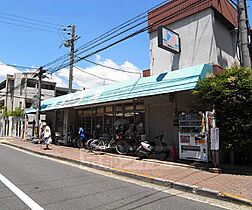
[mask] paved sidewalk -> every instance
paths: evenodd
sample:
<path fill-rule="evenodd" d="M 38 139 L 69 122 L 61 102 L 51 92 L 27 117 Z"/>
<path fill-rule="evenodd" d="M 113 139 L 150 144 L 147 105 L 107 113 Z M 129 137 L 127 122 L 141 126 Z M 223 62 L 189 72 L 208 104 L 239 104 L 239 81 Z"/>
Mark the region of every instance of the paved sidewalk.
<path fill-rule="evenodd" d="M 76 148 L 66 147 L 62 146 L 50 145 L 51 150 L 43 150 L 44 146 L 28 142 L 24 142 L 18 139 L 9 139 L 3 140 L 3 137 L 0 142 L 6 144 L 32 151 L 36 153 L 74 162 L 82 164 L 91 167 L 113 172 L 114 173 L 158 184 L 164 185 L 178 189 L 208 196 L 215 197 L 222 199 L 237 201 L 252 206 L 252 176 L 225 174 L 217 174 L 204 171 L 182 164 L 178 164 L 170 162 L 165 162 L 150 160 L 138 160 L 134 157 L 108 154 L 101 154 L 99 155 L 91 153 L 85 150 L 80 150 Z"/>

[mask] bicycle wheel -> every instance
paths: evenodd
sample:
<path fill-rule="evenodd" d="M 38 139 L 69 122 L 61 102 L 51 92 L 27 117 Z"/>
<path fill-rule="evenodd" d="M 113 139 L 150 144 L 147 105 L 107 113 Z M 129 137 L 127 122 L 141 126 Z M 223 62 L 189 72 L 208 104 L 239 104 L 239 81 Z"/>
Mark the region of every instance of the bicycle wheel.
<path fill-rule="evenodd" d="M 102 149 L 103 151 L 105 147 L 104 141 L 103 141 L 96 139 L 94 140 L 90 143 L 90 151 L 92 151 L 94 153 L 101 153 Z"/>
<path fill-rule="evenodd" d="M 123 155 L 128 153 L 129 147 L 130 147 L 128 143 L 126 141 L 122 140 L 123 141 L 119 141 L 116 145 L 116 150 L 118 153 Z"/>
<path fill-rule="evenodd" d="M 91 150 L 90 144 L 91 146 L 92 141 L 94 141 L 94 139 L 89 139 L 86 144 L 87 149 L 90 150 Z"/>
<path fill-rule="evenodd" d="M 115 150 L 116 146 L 116 143 L 114 139 L 111 139 L 108 144 L 108 146 L 107 146 L 109 151 L 111 151 Z"/>

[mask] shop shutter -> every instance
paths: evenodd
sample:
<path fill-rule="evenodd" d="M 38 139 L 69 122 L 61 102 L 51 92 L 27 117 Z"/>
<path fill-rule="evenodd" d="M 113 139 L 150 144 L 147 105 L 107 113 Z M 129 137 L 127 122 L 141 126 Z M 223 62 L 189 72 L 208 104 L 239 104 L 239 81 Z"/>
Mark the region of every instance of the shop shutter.
<path fill-rule="evenodd" d="M 150 135 L 151 139 L 152 139 L 156 136 L 163 134 L 165 142 L 170 143 L 174 142 L 173 141 L 172 136 L 173 138 L 173 110 L 171 105 L 164 105 L 160 106 L 154 105 L 156 106 L 150 105 L 149 115 Z"/>

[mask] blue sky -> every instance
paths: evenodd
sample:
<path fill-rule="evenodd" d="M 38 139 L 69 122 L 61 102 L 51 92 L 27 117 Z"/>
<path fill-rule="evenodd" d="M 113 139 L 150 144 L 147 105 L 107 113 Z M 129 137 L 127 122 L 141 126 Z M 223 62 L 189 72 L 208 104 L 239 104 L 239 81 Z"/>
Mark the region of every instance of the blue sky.
<path fill-rule="evenodd" d="M 72 24 L 76 24 L 77 34 L 82 37 L 76 44 L 77 47 L 125 21 L 163 1 L 164 0 L 94 0 L 90 1 L 84 0 L 69 1 L 63 0 L 45 0 L 41 1 L 27 0 L 9 0 L 7 1 L 2 1 L 0 12 L 4 12 L 21 16 L 65 25 Z M 14 26 L 6 24 L 0 22 L 1 29 L 0 38 L 0 61 L 4 63 L 16 64 L 28 66 L 40 66 L 68 52 L 69 49 L 64 48 L 58 49 L 63 38 L 61 33 L 52 33 Z M 149 64 L 149 55 L 148 32 L 145 33 L 125 42 L 111 48 L 98 54 L 105 59 L 113 59 L 116 63 L 121 64 L 126 60 L 131 62 L 139 68 L 142 69 L 148 68 Z M 91 65 L 84 62 L 77 64 L 86 66 Z M 0 17 L 0 21 L 9 21 L 7 20 Z"/>
<path fill-rule="evenodd" d="M 1 23 L 1 21 L 10 21 L 1 17 L 6 15 L 1 14 L 1 12 L 44 21 L 56 24 L 61 24 L 65 25 L 72 24 L 76 24 L 76 33 L 82 37 L 76 42 L 76 47 L 80 46 L 116 26 L 132 18 L 158 4 L 165 0 L 91 0 L 93 1 L 83 0 L 68 1 L 66 0 L 45 0 L 41 1 L 27 0 L 10 0 L 6 1 L 1 1 L 0 18 L 0 25 L 1 29 L 0 38 L 0 62 L 4 63 L 28 66 L 41 66 L 69 52 L 69 49 L 63 47 L 59 49 L 60 45 L 64 39 L 63 33 L 59 32 L 53 33 L 15 26 L 7 24 Z M 96 56 L 89 58 L 95 60 L 102 64 L 125 69 L 129 68 L 137 71 L 149 68 L 149 41 L 148 32 L 144 33 L 101 52 Z M 98 68 L 94 69 L 92 64 L 81 61 L 77 65 L 90 72 L 100 72 L 104 71 L 104 73 L 98 74 L 102 77 L 115 79 L 121 76 L 124 80 L 133 78 L 133 75 L 129 76 L 124 74 L 111 76 L 113 72 L 109 72 L 105 69 Z M 61 86 L 67 81 L 67 71 L 63 72 L 58 72 L 56 80 Z M 251 20 L 252 1 L 248 1 L 248 13 Z M 96 78 L 98 84 L 110 83 L 110 80 L 103 81 Z M 85 75 L 86 85 L 91 79 L 90 75 Z M 76 70 L 75 80 L 81 77 L 80 72 Z M 84 82 L 79 81 L 78 85 Z M 18 25 L 23 23 L 16 22 Z M 37 25 L 31 25 L 33 28 Z M 84 86 L 89 88 L 89 85 Z"/>

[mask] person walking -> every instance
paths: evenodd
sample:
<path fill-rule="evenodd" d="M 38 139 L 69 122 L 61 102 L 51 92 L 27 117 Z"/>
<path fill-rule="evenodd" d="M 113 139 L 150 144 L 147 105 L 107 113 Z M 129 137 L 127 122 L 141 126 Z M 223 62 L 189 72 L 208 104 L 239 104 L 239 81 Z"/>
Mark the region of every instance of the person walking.
<path fill-rule="evenodd" d="M 97 139 L 102 136 L 102 132 L 100 124 L 97 124 L 94 131 L 93 132 L 93 138 L 96 139 Z"/>
<path fill-rule="evenodd" d="M 78 131 L 80 144 L 80 149 L 84 149 L 84 145 L 85 135 L 85 131 L 84 130 L 80 125 L 79 129 L 79 133 Z"/>
<path fill-rule="evenodd" d="M 52 143 L 51 133 L 51 129 L 50 128 L 46 123 L 47 122 L 43 122 L 42 124 L 43 130 L 43 139 L 45 143 L 46 147 L 45 150 L 49 150 L 49 144 Z"/>

